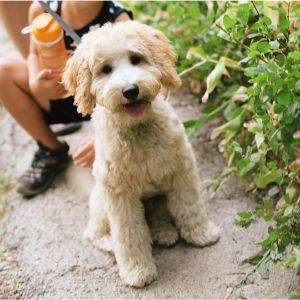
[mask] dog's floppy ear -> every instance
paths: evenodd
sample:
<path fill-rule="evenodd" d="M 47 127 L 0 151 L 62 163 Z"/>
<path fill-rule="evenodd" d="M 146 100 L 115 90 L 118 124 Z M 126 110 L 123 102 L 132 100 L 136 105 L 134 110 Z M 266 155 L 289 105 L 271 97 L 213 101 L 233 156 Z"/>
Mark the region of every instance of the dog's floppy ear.
<path fill-rule="evenodd" d="M 96 103 L 95 98 L 90 92 L 90 88 L 92 80 L 92 75 L 89 67 L 88 58 L 88 47 L 81 43 L 75 51 L 73 55 L 67 62 L 62 78 L 63 83 L 67 91 L 74 95 L 75 100 L 74 102 L 77 106 L 77 111 L 85 115 L 91 114 Z"/>
<path fill-rule="evenodd" d="M 139 22 L 135 22 L 137 25 L 136 27 L 140 30 L 139 34 L 145 45 L 151 52 L 153 59 L 155 64 L 161 72 L 162 76 L 161 80 L 163 85 L 168 88 L 176 88 L 181 85 L 181 81 L 176 71 L 176 66 L 177 56 L 175 52 L 173 47 L 163 33 L 160 31 L 143 24 L 137 24 Z"/>
<path fill-rule="evenodd" d="M 157 39 L 157 48 L 156 46 L 153 53 L 152 51 L 154 57 L 155 63 L 159 65 L 160 70 L 162 74 L 162 83 L 165 87 L 170 88 L 176 88 L 181 85 L 181 81 L 176 71 L 176 66 L 177 56 L 173 47 L 165 36 L 162 32 L 156 30 L 154 34 L 154 38 Z"/>

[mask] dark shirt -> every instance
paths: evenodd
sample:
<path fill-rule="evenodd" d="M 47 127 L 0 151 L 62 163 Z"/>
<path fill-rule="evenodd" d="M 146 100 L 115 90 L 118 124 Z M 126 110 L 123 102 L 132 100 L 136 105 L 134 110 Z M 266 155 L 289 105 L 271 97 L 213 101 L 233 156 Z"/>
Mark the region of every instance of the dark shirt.
<path fill-rule="evenodd" d="M 122 5 L 115 1 L 103 1 L 103 5 L 101 10 L 97 16 L 90 22 L 85 26 L 81 28 L 74 31 L 81 37 L 85 34 L 92 30 L 94 30 L 102 26 L 108 22 L 113 22 L 120 14 L 124 12 L 128 14 L 131 19 L 133 18 L 131 11 L 123 7 Z M 54 0 L 47 2 L 51 9 L 61 16 L 61 11 L 62 1 Z M 72 38 L 64 31 L 64 37 L 66 48 L 69 50 L 75 50 L 76 46 Z"/>

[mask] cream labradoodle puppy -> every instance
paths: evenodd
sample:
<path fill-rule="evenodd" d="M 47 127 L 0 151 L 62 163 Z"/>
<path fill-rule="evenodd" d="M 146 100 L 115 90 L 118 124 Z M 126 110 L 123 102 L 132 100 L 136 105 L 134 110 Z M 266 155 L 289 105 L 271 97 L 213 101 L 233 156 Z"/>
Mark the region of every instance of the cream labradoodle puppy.
<path fill-rule="evenodd" d="M 87 114 L 93 113 L 93 121 L 96 133 L 96 157 L 93 168 L 93 172 L 96 183 L 90 197 L 90 219 L 84 236 L 96 242 L 102 248 L 110 250 L 107 242 L 111 238 L 111 249 L 114 253 L 119 267 L 121 278 L 130 286 L 141 287 L 152 282 L 158 275 L 151 247 L 152 242 L 167 246 L 175 243 L 179 235 L 189 243 L 202 247 L 216 242 L 219 237 L 219 229 L 208 219 L 204 205 L 200 195 L 196 164 L 192 149 L 185 135 L 183 126 L 170 104 L 159 93 L 161 87 L 176 88 L 181 84 L 175 69 L 176 56 L 172 47 L 162 33 L 147 26 L 134 21 L 128 21 L 124 23 L 108 24 L 84 36 L 82 42 L 68 62 L 63 78 L 66 88 L 73 94 L 80 113 Z M 150 208 L 146 215 L 142 199 L 164 194 L 166 201 L 157 200 L 151 203 L 144 200 L 145 206 Z"/>

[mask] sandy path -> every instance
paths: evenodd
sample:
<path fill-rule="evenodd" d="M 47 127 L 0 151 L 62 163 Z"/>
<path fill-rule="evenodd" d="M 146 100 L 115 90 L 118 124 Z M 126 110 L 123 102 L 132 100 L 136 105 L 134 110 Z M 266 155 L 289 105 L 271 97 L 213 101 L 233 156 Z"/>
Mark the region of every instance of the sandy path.
<path fill-rule="evenodd" d="M 4 232 L 2 243 L 6 248 L 6 252 L 0 256 L 0 298 L 9 297 L 58 299 L 75 298 L 208 298 L 224 298 L 228 288 L 234 284 L 250 270 L 250 266 L 239 266 L 240 261 L 259 249 L 253 243 L 265 235 L 265 224 L 256 224 L 248 231 L 233 226 L 237 211 L 255 207 L 255 200 L 241 189 L 234 178 L 230 178 L 211 200 L 203 182 L 210 178 L 220 170 L 224 163 L 215 146 L 209 143 L 209 127 L 202 129 L 195 145 L 196 154 L 200 171 L 201 184 L 211 218 L 222 228 L 222 237 L 219 243 L 211 247 L 200 249 L 186 245 L 182 242 L 170 249 L 154 248 L 154 254 L 159 272 L 158 280 L 144 289 L 135 289 L 124 286 L 119 278 L 117 266 L 113 257 L 96 249 L 88 242 L 82 241 L 82 233 L 86 224 L 88 215 L 87 196 L 90 186 L 89 173 L 71 165 L 68 171 L 57 179 L 53 188 L 29 201 L 24 201 L 13 191 L 9 194 L 11 209 L 4 221 Z M 30 161 L 34 147 L 28 136 L 6 115 L 0 123 L 1 132 L 0 139 L 0 168 L 6 168 L 13 178 L 17 178 L 26 168 Z M 292 270 L 270 271 L 270 280 L 262 280 L 258 274 L 251 276 L 248 284 L 233 293 L 232 298 L 285 298 L 300 291 L 300 277 L 295 275 Z M 179 94 L 172 100 L 179 114 L 184 120 L 197 115 L 198 108 L 191 96 Z M 73 151 L 85 135 L 92 130 L 86 123 L 84 127 L 79 133 L 66 137 Z"/>

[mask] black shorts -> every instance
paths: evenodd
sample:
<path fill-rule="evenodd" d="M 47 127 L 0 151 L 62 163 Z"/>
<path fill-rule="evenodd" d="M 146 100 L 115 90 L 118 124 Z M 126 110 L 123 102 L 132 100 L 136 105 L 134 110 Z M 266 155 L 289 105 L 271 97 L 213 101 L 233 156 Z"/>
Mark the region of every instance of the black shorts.
<path fill-rule="evenodd" d="M 84 116 L 81 114 L 77 112 L 77 108 L 74 104 L 74 98 L 75 97 L 71 96 L 69 97 L 64 99 L 56 100 L 50 100 L 50 112 L 44 111 L 44 116 L 46 123 L 50 125 L 53 124 L 57 124 L 62 123 L 64 124 L 77 122 L 88 121 L 91 119 L 90 115 Z"/>

